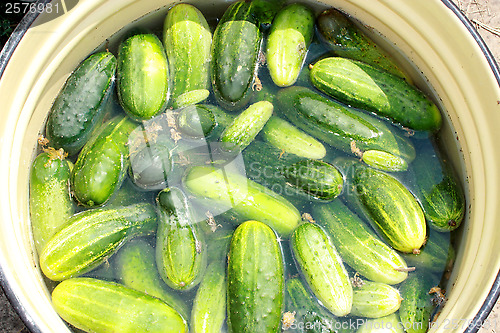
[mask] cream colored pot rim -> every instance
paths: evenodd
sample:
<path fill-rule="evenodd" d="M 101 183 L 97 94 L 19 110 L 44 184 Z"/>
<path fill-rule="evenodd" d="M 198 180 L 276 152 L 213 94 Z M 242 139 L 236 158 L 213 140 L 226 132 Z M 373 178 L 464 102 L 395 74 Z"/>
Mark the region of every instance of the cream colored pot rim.
<path fill-rule="evenodd" d="M 484 55 L 500 87 L 500 69 L 490 51 L 482 38 L 468 19 L 451 0 L 441 0 L 441 2 L 453 12 L 465 26 L 480 48 Z M 3 48 L 0 53 L 0 80 L 5 69 L 12 55 L 26 32 L 37 17 L 39 13 L 28 13 L 19 24 Z M 465 331 L 469 333 L 476 332 L 487 317 L 500 296 L 500 272 L 498 272 L 495 281 L 492 286 L 489 293 L 480 309 L 469 326 Z M 11 287 L 5 277 L 4 268 L 0 261 L 0 284 L 13 307 L 31 332 L 41 332 L 37 325 L 32 319 L 30 313 L 21 305 Z M 38 0 L 37 3 L 45 4 L 52 0 Z"/>

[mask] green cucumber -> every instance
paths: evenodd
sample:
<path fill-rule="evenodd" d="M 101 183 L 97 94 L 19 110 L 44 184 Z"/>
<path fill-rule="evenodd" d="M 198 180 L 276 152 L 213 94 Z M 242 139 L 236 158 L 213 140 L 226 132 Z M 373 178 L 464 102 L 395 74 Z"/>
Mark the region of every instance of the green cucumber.
<path fill-rule="evenodd" d="M 100 52 L 92 55 L 85 59 L 68 78 L 55 100 L 49 113 L 46 125 L 46 135 L 51 146 L 57 149 L 62 148 L 70 155 L 74 155 L 85 145 L 93 130 L 102 119 L 104 112 L 104 107 L 113 89 L 117 62 L 116 58 L 109 52 Z"/>
<path fill-rule="evenodd" d="M 127 287 L 131 288 L 160 299 L 177 311 L 186 319 L 188 318 L 188 310 L 187 305 L 166 286 L 159 275 L 155 258 L 155 249 L 144 239 L 139 238 L 131 241 L 121 248 L 116 255 L 116 260 L 114 261 L 116 276 L 119 282 Z"/>
<path fill-rule="evenodd" d="M 435 273 L 441 276 L 444 272 L 452 266 L 455 258 L 455 251 L 450 240 L 450 233 L 442 233 L 435 230 L 431 229 L 428 237 L 424 245 L 419 254 L 404 254 L 403 256 L 409 265 L 416 267 L 416 271 L 427 271 Z"/>
<path fill-rule="evenodd" d="M 59 150 L 49 149 L 37 156 L 31 166 L 29 184 L 30 197 L 29 198 L 29 208 L 31 225 L 36 251 L 40 254 L 48 241 L 74 213 L 75 209 L 70 192 L 70 168 L 68 162 L 64 159 L 64 155 Z"/>
<path fill-rule="evenodd" d="M 265 29 L 269 28 L 275 16 L 278 12 L 285 4 L 285 0 L 252 0 L 251 3 L 256 16 L 261 25 Z"/>
<path fill-rule="evenodd" d="M 246 1 L 238 1 L 229 6 L 219 22 L 213 36 L 213 40 L 211 54 L 212 55 L 211 74 L 212 87 L 215 95 L 220 104 L 225 108 L 232 110 L 240 108 L 247 104 L 251 96 L 252 88 L 255 72 L 257 67 L 262 35 L 259 28 L 259 23 L 255 15 L 254 9 L 250 2 Z"/>
<path fill-rule="evenodd" d="M 157 197 L 157 201 L 159 216 L 158 228 L 156 238 L 156 259 L 160 275 L 167 285 L 176 290 L 190 290 L 200 282 L 207 263 L 207 255 L 206 246 L 203 235 L 193 219 L 193 213 L 185 195 L 179 188 L 172 187 L 161 190 Z"/>
<path fill-rule="evenodd" d="M 331 312 L 335 315 L 341 317 L 350 313 L 353 299 L 353 289 L 347 272 L 339 255 L 330 239 L 321 227 L 311 223 L 303 223 L 296 228 L 291 238 L 291 244 L 295 260 L 310 288 L 319 301 Z"/>
<path fill-rule="evenodd" d="M 333 8 L 331 8 L 322 12 L 317 19 L 317 26 L 320 37 L 331 50 L 339 56 L 347 58 L 359 60 L 378 67 L 402 78 L 409 80 L 409 78 L 390 55 L 371 39 L 359 28 L 349 16 Z"/>
<path fill-rule="evenodd" d="M 112 282 L 107 282 L 90 278 L 74 278 L 61 282 L 52 292 L 52 302 L 57 313 L 66 321 L 75 327 L 88 332 L 102 333 L 107 332 L 169 332 L 173 333 L 188 332 L 187 322 L 172 308 L 158 299 L 140 292 Z"/>
<path fill-rule="evenodd" d="M 191 328 L 194 333 L 220 333 L 226 317 L 226 309 L 227 289 L 225 271 L 225 265 L 220 262 L 215 262 L 209 265 L 197 291 L 193 304 L 191 315 Z"/>
<path fill-rule="evenodd" d="M 284 266 L 281 248 L 276 235 L 273 230 L 263 223 L 256 221 L 247 221 L 240 225 L 234 233 L 231 243 L 227 271 L 227 284 L 228 300 L 227 304 L 228 318 L 228 326 L 232 332 L 278 332 L 280 327 L 281 315 L 284 299 Z"/>
<path fill-rule="evenodd" d="M 464 191 L 459 179 L 445 156 L 440 155 L 438 150 L 428 144 L 427 147 L 422 147 L 412 169 L 412 174 L 411 183 L 415 183 L 414 192 L 422 207 L 425 215 L 430 227 L 442 232 L 454 230 L 459 227 L 464 217 L 465 211 L 465 198 Z"/>
<path fill-rule="evenodd" d="M 110 199 L 105 206 L 107 208 L 115 208 L 132 205 L 132 204 L 146 202 L 153 203 L 153 192 L 149 192 L 139 191 L 132 181 L 127 177 L 124 181 L 122 185 L 115 193 Z"/>
<path fill-rule="evenodd" d="M 200 103 L 204 101 L 208 98 L 210 94 L 209 90 L 205 89 L 197 89 L 199 90 L 194 90 L 186 92 L 178 96 L 174 103 L 173 107 L 176 108 L 182 108 L 190 105 L 194 105 Z"/>
<path fill-rule="evenodd" d="M 313 137 L 300 130 L 285 120 L 278 117 L 272 116 L 268 121 L 262 130 L 262 135 L 265 141 L 269 142 L 279 149 L 302 157 L 314 159 L 322 159 L 326 154 L 326 149 L 324 145 Z"/>
<path fill-rule="evenodd" d="M 375 113 L 383 117 L 387 117 L 407 128 L 420 131 L 436 131 L 441 127 L 442 119 L 439 109 L 425 94 L 401 78 L 362 62 L 338 57 L 330 57 L 321 60 L 313 65 L 310 74 L 313 85 L 320 90 L 344 103 Z"/>
<path fill-rule="evenodd" d="M 423 276 L 419 274 L 412 274 L 400 288 L 401 295 L 403 299 L 399 312 L 402 323 L 407 333 L 422 333 L 426 332 L 429 326 L 429 322 L 434 306 L 432 302 L 432 297 L 429 293 L 432 287 L 434 287 L 428 277 Z"/>
<path fill-rule="evenodd" d="M 267 65 L 272 79 L 275 84 L 280 87 L 285 87 L 293 85 L 296 82 L 304 62 L 308 48 L 312 40 L 314 32 L 314 23 L 315 19 L 314 14 L 310 8 L 300 3 L 285 6 L 276 16 L 273 21 L 267 42 L 267 50 L 266 55 Z"/>
<path fill-rule="evenodd" d="M 209 263 L 220 261 L 226 261 L 226 259 L 229 249 L 230 242 L 234 231 L 232 230 L 221 230 L 219 231 L 217 230 L 211 234 L 207 235 L 208 241 L 208 250 L 207 248 L 208 255 L 208 259 Z"/>
<path fill-rule="evenodd" d="M 72 171 L 71 182 L 73 193 L 78 202 L 89 207 L 102 205 L 107 202 L 116 190 L 121 186 L 128 167 L 128 138 L 130 134 L 137 125 L 127 117 L 121 116 L 116 116 L 101 126 L 99 130 L 89 140 L 80 153 Z"/>
<path fill-rule="evenodd" d="M 362 153 L 362 160 L 368 165 L 374 168 L 384 171 L 390 172 L 405 171 L 408 169 L 408 165 L 407 161 L 402 158 L 383 151 L 377 150 L 368 150 Z"/>
<path fill-rule="evenodd" d="M 183 180 L 184 186 L 193 196 L 208 200 L 218 207 L 222 207 L 228 210 L 230 209 L 243 219 L 257 219 L 269 225 L 280 234 L 285 236 L 291 233 L 301 220 L 300 214 L 296 208 L 288 201 L 281 196 L 263 186 L 248 179 L 244 176 L 234 172 L 230 172 L 211 166 L 195 166 L 188 170 Z"/>
<path fill-rule="evenodd" d="M 356 161 L 338 159 L 333 163 L 348 173 L 346 184 L 355 191 L 344 197 L 353 207 L 359 207 L 371 224 L 385 240 L 389 244 L 396 250 L 407 253 L 419 253 L 420 249 L 426 240 L 426 221 L 422 210 L 412 193 L 397 179 L 385 173 L 368 167 Z M 340 166 L 346 164 L 347 168 Z"/>
<path fill-rule="evenodd" d="M 209 80 L 210 53 L 212 41 L 212 35 L 207 22 L 203 14 L 195 7 L 189 4 L 175 4 L 168 12 L 165 19 L 163 30 L 163 40 L 167 55 L 169 67 L 169 72 L 171 80 L 171 98 L 173 102 L 174 108 L 185 106 L 185 100 L 187 96 L 181 97 L 182 95 L 194 91 L 205 90 L 208 94 Z"/>
<path fill-rule="evenodd" d="M 255 138 L 272 115 L 273 111 L 273 104 L 266 101 L 261 101 L 251 105 L 233 120 L 233 121 L 223 132 L 220 139 L 225 149 L 232 150 L 244 150 Z"/>
<path fill-rule="evenodd" d="M 358 155 L 366 150 L 380 150 L 405 159 L 409 164 L 415 157 L 415 149 L 409 140 L 402 135 L 398 133 L 383 121 L 361 111 L 347 107 L 320 95 L 307 88 L 295 86 L 281 89 L 276 96 L 276 108 L 293 124 L 309 134 L 340 150 L 350 154 Z"/>
<path fill-rule="evenodd" d="M 167 60 L 164 47 L 156 35 L 152 34 L 137 34 L 126 39 L 120 44 L 118 56 L 117 81 L 117 90 L 120 103 L 127 114 L 134 119 L 141 120 L 152 118 L 164 110 L 168 102 L 168 92 L 169 72 Z"/>
<path fill-rule="evenodd" d="M 402 326 L 399 317 L 396 313 L 394 313 L 387 316 L 379 318 L 374 319 L 370 319 L 361 321 L 362 324 L 357 329 L 356 333 L 406 333 Z"/>
<path fill-rule="evenodd" d="M 402 299 L 400 294 L 397 289 L 386 284 L 377 282 L 363 281 L 363 285 L 355 288 L 353 288 L 353 303 L 351 311 L 351 315 L 369 318 L 378 318 L 387 316 L 397 311 L 400 307 Z"/>
<path fill-rule="evenodd" d="M 191 137 L 198 138 L 202 138 L 208 136 L 214 129 L 217 125 L 215 117 L 212 111 L 208 108 L 201 106 L 196 105 L 192 105 L 182 109 L 179 113 L 177 120 L 178 127 L 181 132 Z"/>
<path fill-rule="evenodd" d="M 307 290 L 299 278 L 289 278 L 286 283 L 286 290 L 287 310 L 294 315 L 295 322 L 289 324 L 290 328 L 296 328 L 294 331 L 308 333 L 332 333 L 336 332 L 334 329 L 336 322 L 335 317 L 319 305 L 316 298 Z"/>
<path fill-rule="evenodd" d="M 136 236 L 151 234 L 157 229 L 157 215 L 152 205 L 147 203 L 140 203 L 125 207 L 113 209 L 104 208 L 87 210 L 72 216 L 63 227 L 49 240 L 40 256 L 40 266 L 45 276 L 54 281 L 59 281 L 86 273 L 99 265 L 113 254 L 128 240 Z"/>
<path fill-rule="evenodd" d="M 373 230 L 360 218 L 345 206 L 340 200 L 336 200 L 326 205 L 313 205 L 313 217 L 328 233 L 333 243 L 346 264 L 365 277 L 373 281 L 394 285 L 403 281 L 407 278 L 408 274 L 405 270 L 407 266 L 406 262 L 397 252 L 380 240 Z"/>

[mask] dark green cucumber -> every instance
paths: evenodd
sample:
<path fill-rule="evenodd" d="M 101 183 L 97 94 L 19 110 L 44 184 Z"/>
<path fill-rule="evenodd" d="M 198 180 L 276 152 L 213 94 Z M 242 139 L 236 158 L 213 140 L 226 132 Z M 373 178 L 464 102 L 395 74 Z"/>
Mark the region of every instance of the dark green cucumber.
<path fill-rule="evenodd" d="M 273 104 L 266 101 L 261 101 L 251 105 L 233 120 L 233 121 L 223 132 L 220 139 L 225 149 L 239 151 L 244 150 L 255 138 L 272 115 L 273 111 Z"/>
<path fill-rule="evenodd" d="M 56 311 L 65 321 L 78 328 L 87 332 L 94 332 L 98 333 L 111 332 L 154 332 L 171 333 L 188 332 L 187 322 L 172 308 L 160 300 L 140 292 L 112 282 L 107 282 L 90 278 L 74 278 L 62 282 L 52 291 L 52 302 Z"/>
<path fill-rule="evenodd" d="M 457 176 L 447 158 L 431 145 L 427 145 L 427 147 L 422 147 L 412 169 L 412 176 L 411 183 L 415 183 L 414 192 L 422 207 L 425 215 L 430 227 L 442 232 L 454 230 L 459 227 L 464 217 L 465 211 L 465 197 L 463 188 Z"/>
<path fill-rule="evenodd" d="M 248 179 L 243 175 L 210 166 L 196 166 L 188 170 L 183 180 L 183 185 L 193 196 L 211 201 L 215 207 L 222 207 L 227 210 L 231 209 L 236 214 L 241 217 L 239 223 L 243 219 L 258 219 L 270 226 L 279 233 L 286 236 L 291 233 L 301 220 L 300 214 L 296 208 L 288 201 L 281 196 L 263 186 Z"/>
<path fill-rule="evenodd" d="M 373 281 L 394 285 L 399 283 L 406 279 L 408 274 L 405 270 L 407 266 L 406 262 L 397 252 L 380 240 L 373 230 L 361 219 L 348 208 L 339 200 L 335 200 L 327 205 L 313 205 L 313 218 L 316 219 L 317 223 L 324 227 L 342 258 L 348 265 L 365 277 Z"/>
<path fill-rule="evenodd" d="M 196 286 L 201 280 L 207 263 L 207 250 L 203 235 L 193 219 L 193 213 L 185 195 L 179 188 L 172 187 L 162 190 L 157 197 L 157 201 L 159 216 L 158 228 L 156 238 L 156 259 L 160 275 L 167 285 L 176 290 L 189 290 Z"/>
<path fill-rule="evenodd" d="M 63 227 L 49 240 L 40 256 L 40 265 L 43 272 L 50 280 L 59 281 L 86 273 L 99 265 L 113 254 L 128 240 L 136 236 L 151 234 L 157 229 L 157 217 L 154 207 L 146 202 L 121 208 L 111 209 L 106 208 L 87 210 L 72 216 Z"/>
<path fill-rule="evenodd" d="M 337 57 L 330 57 L 321 60 L 314 64 L 310 72 L 311 80 L 314 86 L 320 90 L 346 104 L 352 105 L 388 118 L 410 129 L 422 131 L 436 131 L 441 127 L 442 119 L 439 109 L 425 94 L 401 78 L 360 61 Z"/>
<path fill-rule="evenodd" d="M 116 58 L 109 52 L 101 52 L 92 55 L 85 59 L 69 77 L 56 98 L 50 110 L 46 125 L 46 135 L 51 146 L 57 149 L 62 148 L 70 155 L 74 155 L 85 145 L 93 130 L 102 119 L 104 112 L 104 106 L 113 89 L 117 62 Z"/>
<path fill-rule="evenodd" d="M 333 164 L 339 167 L 347 178 L 346 185 L 354 191 L 343 197 L 354 207 L 359 207 L 371 224 L 385 240 L 389 244 L 396 250 L 407 253 L 418 253 L 426 238 L 426 221 L 422 210 L 412 193 L 397 179 L 385 173 L 368 167 L 354 160 L 344 160 L 338 157 Z"/>
<path fill-rule="evenodd" d="M 213 40 L 211 54 L 212 54 L 211 75 L 212 87 L 216 97 L 223 107 L 230 109 L 238 109 L 246 105 L 251 96 L 253 82 L 258 60 L 262 36 L 259 27 L 259 23 L 255 15 L 253 6 L 247 1 L 239 1 L 232 4 L 226 11 L 219 22 L 213 36 Z"/>
<path fill-rule="evenodd" d="M 265 29 L 269 27 L 273 21 L 274 17 L 278 12 L 284 5 L 286 1 L 284 0 L 252 0 L 251 3 L 256 16 L 261 25 Z"/>
<path fill-rule="evenodd" d="M 424 245 L 419 254 L 404 254 L 403 256 L 409 265 L 416 267 L 416 271 L 427 271 L 435 273 L 441 276 L 447 269 L 450 269 L 453 264 L 455 257 L 455 251 L 450 241 L 450 233 L 442 233 L 435 230 L 431 229 L 428 237 Z"/>
<path fill-rule="evenodd" d="M 179 113 L 177 120 L 178 127 L 181 132 L 191 137 L 196 138 L 201 138 L 209 136 L 214 129 L 217 125 L 214 113 L 208 108 L 202 106 L 196 105 L 192 105 L 182 109 Z"/>
<path fill-rule="evenodd" d="M 387 316 L 379 318 L 363 320 L 361 326 L 358 326 L 356 333 L 406 333 L 402 326 L 399 317 L 396 313 L 394 313 Z"/>
<path fill-rule="evenodd" d="M 323 144 L 308 134 L 300 130 L 285 120 L 278 117 L 272 116 L 265 125 L 261 132 L 264 139 L 279 149 L 302 157 L 314 159 L 322 159 L 326 154 L 326 150 Z"/>
<path fill-rule="evenodd" d="M 289 313 L 295 314 L 294 315 L 295 322 L 289 324 L 292 331 L 308 333 L 332 333 L 336 332 L 334 329 L 336 321 L 334 316 L 319 305 L 316 298 L 307 290 L 299 278 L 289 278 L 286 283 L 286 297 L 287 303 L 286 307 Z M 285 323 L 283 323 L 283 328 L 285 328 Z"/>
<path fill-rule="evenodd" d="M 124 181 L 122 185 L 115 193 L 110 199 L 107 203 L 105 207 L 108 208 L 114 207 L 115 208 L 119 207 L 128 206 L 137 203 L 148 202 L 153 203 L 153 192 L 138 191 L 137 187 L 128 176 Z"/>
<path fill-rule="evenodd" d="M 405 171 L 408 169 L 408 165 L 407 161 L 402 158 L 383 151 L 377 150 L 368 150 L 362 153 L 362 160 L 368 165 L 374 168 L 384 171 L 390 172 Z"/>
<path fill-rule="evenodd" d="M 353 298 L 353 291 L 349 277 L 341 259 L 329 237 L 319 226 L 311 223 L 304 223 L 296 228 L 291 238 L 291 244 L 294 257 L 307 283 L 314 294 L 323 305 L 331 312 L 335 315 L 340 317 L 349 314 L 351 310 Z"/>
<path fill-rule="evenodd" d="M 169 67 L 169 72 L 171 80 L 171 98 L 175 109 L 184 105 L 186 97 L 177 100 L 182 95 L 193 91 L 209 89 L 209 82 L 210 51 L 212 42 L 212 36 L 210 29 L 206 20 L 202 13 L 195 7 L 189 4 L 177 4 L 169 10 L 165 19 L 163 30 L 163 39 L 166 51 Z"/>
<path fill-rule="evenodd" d="M 227 284 L 228 300 L 227 304 L 228 318 L 228 324 L 231 331 L 236 332 L 279 332 L 284 296 L 284 268 L 281 248 L 276 235 L 271 228 L 261 222 L 255 221 L 246 221 L 236 229 L 231 242 L 227 271 Z"/>
<path fill-rule="evenodd" d="M 377 282 L 363 281 L 363 285 L 358 287 L 353 288 L 353 303 L 350 315 L 368 318 L 381 318 L 396 312 L 400 307 L 402 299 L 400 294 L 397 289 L 386 284 Z"/>
<path fill-rule="evenodd" d="M 49 149 L 37 156 L 32 164 L 30 172 L 29 189 L 30 193 L 29 200 L 29 206 L 31 226 L 34 241 L 37 252 L 41 253 L 45 245 L 56 232 L 74 213 L 75 209 L 70 192 L 70 168 L 61 151 L 57 151 L 53 149 Z"/>
<path fill-rule="evenodd" d="M 194 333 L 220 333 L 226 317 L 227 287 L 225 272 L 225 262 L 214 262 L 209 265 L 197 291 L 193 304 L 191 315 L 191 328 Z"/>
<path fill-rule="evenodd" d="M 187 305 L 165 285 L 158 273 L 155 257 L 155 249 L 144 239 L 139 238 L 131 241 L 121 248 L 116 255 L 116 260 L 114 261 L 116 278 L 119 282 L 127 287 L 131 288 L 160 299 L 177 311 L 185 319 L 189 318 Z"/>
<path fill-rule="evenodd" d="M 263 142 L 254 142 L 243 152 L 243 156 L 246 167 L 247 176 L 251 179 L 278 192 L 288 196 L 298 196 L 320 200 L 331 200 L 336 197 L 342 192 L 343 184 L 343 178 L 341 174 L 334 166 L 323 161 L 310 159 L 304 159 L 292 154 L 284 153 L 269 143 Z"/>
<path fill-rule="evenodd" d="M 432 297 L 429 293 L 433 286 L 431 281 L 426 277 L 419 274 L 412 274 L 402 285 L 400 289 L 401 295 L 403 299 L 399 312 L 401 322 L 404 326 L 407 333 L 423 333 L 428 331 L 430 317 L 434 307 L 432 301 Z"/>
<path fill-rule="evenodd" d="M 266 61 L 272 80 L 277 86 L 284 87 L 291 86 L 296 82 L 302 67 L 310 44 L 314 33 L 314 23 L 315 19 L 314 14 L 311 9 L 303 4 L 297 3 L 287 6 L 278 12 L 273 21 L 267 41 Z"/>
<path fill-rule="evenodd" d="M 156 35 L 152 34 L 137 34 L 126 39 L 120 44 L 118 56 L 117 83 L 117 90 L 120 103 L 129 116 L 136 120 L 148 119 L 158 114 L 164 110 L 168 102 L 168 93 L 169 72 L 167 60 L 164 47 Z"/>
<path fill-rule="evenodd" d="M 99 130 L 89 140 L 80 153 L 72 171 L 71 182 L 73 193 L 78 202 L 89 207 L 102 205 L 107 202 L 114 192 L 121 186 L 128 167 L 128 139 L 130 134 L 137 125 L 127 117 L 121 116 L 116 116 L 101 126 Z"/>
<path fill-rule="evenodd" d="M 302 87 L 295 86 L 281 89 L 276 96 L 276 107 L 293 124 L 313 136 L 349 154 L 359 155 L 366 150 L 377 149 L 405 159 L 409 164 L 415 157 L 415 149 L 409 140 L 391 128 L 383 121 L 358 110 L 347 107 L 320 95 L 309 89 Z"/>
<path fill-rule="evenodd" d="M 365 34 L 354 22 L 349 16 L 333 8 L 331 8 L 322 12 L 317 19 L 317 26 L 319 34 L 332 51 L 339 56 L 347 58 L 359 60 L 378 67 L 402 78 L 408 79 L 408 77 L 389 54 Z"/>

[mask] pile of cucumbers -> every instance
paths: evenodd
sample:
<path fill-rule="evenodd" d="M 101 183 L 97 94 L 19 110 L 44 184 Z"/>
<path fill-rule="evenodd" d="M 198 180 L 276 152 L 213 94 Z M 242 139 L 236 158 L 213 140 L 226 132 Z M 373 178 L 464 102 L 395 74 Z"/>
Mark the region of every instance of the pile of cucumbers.
<path fill-rule="evenodd" d="M 212 28 L 200 10 L 189 4 L 177 4 L 167 11 L 162 33 L 136 29 L 125 33 L 116 52 L 106 50 L 92 53 L 70 75 L 54 102 L 39 140 L 39 151 L 31 166 L 29 206 L 33 237 L 41 271 L 50 281 L 54 308 L 67 323 L 86 332 L 282 332 L 372 332 L 384 329 L 396 332 L 421 333 L 428 329 L 434 309 L 446 300 L 439 283 L 447 278 L 453 264 L 452 231 L 459 227 L 466 211 L 463 186 L 435 142 L 442 120 L 438 107 L 411 80 L 390 55 L 371 40 L 357 22 L 334 8 L 319 12 L 305 3 L 286 4 L 283 0 L 233 1 Z"/>

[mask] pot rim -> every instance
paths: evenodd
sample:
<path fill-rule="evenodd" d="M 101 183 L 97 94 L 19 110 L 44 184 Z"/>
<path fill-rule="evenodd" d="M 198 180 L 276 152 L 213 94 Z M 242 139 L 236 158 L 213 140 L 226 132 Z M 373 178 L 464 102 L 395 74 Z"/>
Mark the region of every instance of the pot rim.
<path fill-rule="evenodd" d="M 440 0 L 443 4 L 453 12 L 466 28 L 476 42 L 483 53 L 500 87 L 500 68 L 488 47 L 477 30 L 471 22 L 452 0 Z M 0 80 L 13 54 L 23 37 L 39 14 L 38 12 L 27 13 L 17 26 L 0 52 Z M 467 333 L 474 333 L 478 331 L 492 310 L 500 296 L 500 270 L 483 304 L 474 318 L 464 332 Z M 9 301 L 16 312 L 29 330 L 34 333 L 42 332 L 26 309 L 23 307 L 5 278 L 4 268 L 0 265 L 0 285 Z M 52 0 L 37 0 L 35 4 L 47 4 Z"/>

